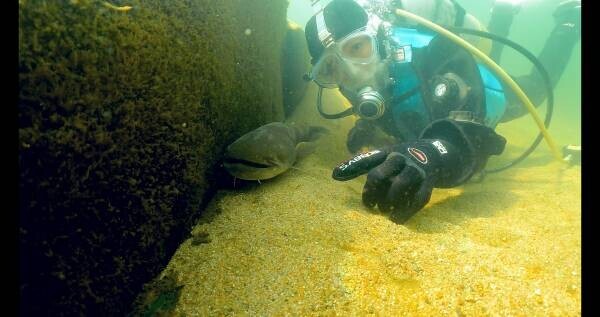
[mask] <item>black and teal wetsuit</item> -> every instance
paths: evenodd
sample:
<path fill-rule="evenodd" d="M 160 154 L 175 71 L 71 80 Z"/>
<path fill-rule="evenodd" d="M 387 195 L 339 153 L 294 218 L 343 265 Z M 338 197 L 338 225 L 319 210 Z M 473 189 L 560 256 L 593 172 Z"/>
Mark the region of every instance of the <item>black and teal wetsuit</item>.
<path fill-rule="evenodd" d="M 381 118 L 371 121 L 361 119 L 350 132 L 347 145 L 351 152 L 355 152 L 364 146 L 370 145 L 374 124 L 398 142 L 412 141 L 423 138 L 436 138 L 443 139 L 455 145 L 465 154 L 456 169 L 464 170 L 456 179 L 448 180 L 448 186 L 455 186 L 465 181 L 484 166 L 489 155 L 502 153 L 506 141 L 493 131 L 505 113 L 507 101 L 502 84 L 487 67 L 477 62 L 465 49 L 443 37 L 418 29 L 395 27 L 390 30 L 387 44 L 393 60 L 390 64 L 389 73 L 393 83 L 385 92 L 387 97 L 386 112 Z M 434 88 L 431 80 L 448 73 L 452 73 L 458 76 L 470 87 L 468 97 L 461 104 L 441 103 L 433 98 Z"/>
<path fill-rule="evenodd" d="M 464 177 L 450 183 L 464 182 L 473 174 L 484 167 L 489 155 L 502 153 L 506 140 L 493 132 L 498 122 L 506 122 L 527 114 L 526 109 L 512 91 L 505 88 L 495 75 L 485 65 L 478 63 L 466 49 L 441 36 L 434 34 L 427 30 L 395 26 L 385 37 L 394 60 L 390 65 L 390 73 L 393 83 L 386 92 L 386 113 L 379 119 L 372 121 L 360 119 L 349 133 L 347 147 L 353 153 L 359 151 L 363 146 L 374 145 L 374 126 L 378 127 L 397 142 L 412 141 L 426 137 L 447 139 L 448 142 L 455 143 L 467 154 L 462 166 L 456 167 L 464 170 Z M 578 24 L 559 20 L 537 58 L 549 73 L 552 89 L 556 86 L 571 56 L 573 48 L 580 38 Z M 446 73 L 454 73 L 466 82 L 470 88 L 469 96 L 466 102 L 459 105 L 437 102 L 433 96 L 434 90 L 432 79 Z M 513 78 L 525 92 L 537 108 L 548 97 L 540 74 L 533 67 L 530 73 Z M 496 58 L 500 58 L 499 51 Z"/>

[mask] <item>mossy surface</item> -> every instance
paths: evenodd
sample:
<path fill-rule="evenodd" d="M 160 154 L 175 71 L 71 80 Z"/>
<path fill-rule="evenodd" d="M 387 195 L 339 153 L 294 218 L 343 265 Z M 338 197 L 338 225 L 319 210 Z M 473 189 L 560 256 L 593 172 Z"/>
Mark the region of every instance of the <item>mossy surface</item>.
<path fill-rule="evenodd" d="M 177 277 L 173 271 L 165 271 L 163 274 L 145 285 L 144 288 L 143 296 L 138 296 L 135 302 L 135 306 L 130 316 L 141 316 L 145 317 L 156 316 L 171 316 L 176 305 L 179 300 L 183 286 L 177 282 Z"/>
<path fill-rule="evenodd" d="M 280 63 L 282 43 L 285 35 L 287 2 L 282 0 L 252 1 L 233 0 L 229 1 L 174 0 L 114 1 L 114 5 L 131 5 L 133 9 L 123 12 L 107 8 L 102 1 L 29 1 L 19 1 L 19 120 L 21 308 L 24 315 L 115 315 L 128 311 L 132 300 L 143 284 L 159 273 L 177 246 L 188 233 L 215 181 L 212 172 L 224 147 L 244 133 L 264 123 L 283 119 Z"/>
<path fill-rule="evenodd" d="M 301 26 L 294 22 L 288 20 L 288 28 L 282 49 L 282 73 L 283 95 L 283 102 L 286 118 L 291 116 L 295 109 L 301 101 L 307 90 L 308 82 L 302 78 L 310 69 L 310 58 L 304 32 Z"/>

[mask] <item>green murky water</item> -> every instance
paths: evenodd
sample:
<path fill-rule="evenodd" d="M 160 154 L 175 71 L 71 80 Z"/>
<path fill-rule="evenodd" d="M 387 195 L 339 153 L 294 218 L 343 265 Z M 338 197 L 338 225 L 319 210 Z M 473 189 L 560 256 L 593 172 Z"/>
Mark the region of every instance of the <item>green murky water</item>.
<path fill-rule="evenodd" d="M 177 272 L 180 282 L 185 284 L 174 312 L 192 315 L 362 315 L 479 316 L 483 315 L 550 316 L 580 316 L 581 284 L 580 167 L 566 168 L 553 160 L 546 144 L 542 143 L 527 161 L 505 172 L 491 175 L 482 183 L 472 182 L 457 188 L 434 191 L 431 202 L 405 225 L 395 225 L 384 215 L 366 209 L 359 200 L 364 177 L 345 183 L 334 182 L 329 176 L 332 167 L 349 156 L 344 147 L 346 133 L 354 119 L 328 121 L 319 117 L 314 106 L 316 90 L 312 84 L 298 111 L 290 120 L 323 125 L 336 132 L 320 141 L 321 150 L 298 164 L 299 168 L 260 186 L 241 191 L 222 191 L 211 205 L 218 212 L 211 222 L 198 225 L 194 230 L 202 235 L 209 235 L 212 242 L 195 247 L 190 240 L 182 245 L 166 271 Z M 550 133 L 559 146 L 580 143 L 580 125 L 581 113 L 580 48 L 579 43 L 555 92 L 556 102 Z M 512 27 L 511 38 L 537 55 L 552 27 L 551 13 L 559 1 L 531 1 L 524 4 Z M 538 131 L 530 116 L 498 126 L 498 131 L 509 140 L 504 155 L 490 160 L 490 166 L 499 166 L 518 156 L 532 141 Z M 517 75 L 529 72 L 531 64 L 506 48 L 502 64 L 509 73 Z M 291 0 L 288 17 L 303 25 L 311 14 L 309 1 Z M 467 10 L 487 25 L 491 1 L 460 1 Z M 330 94 L 325 97 L 329 105 L 343 107 L 339 95 Z M 546 109 L 540 108 L 542 119 Z"/>

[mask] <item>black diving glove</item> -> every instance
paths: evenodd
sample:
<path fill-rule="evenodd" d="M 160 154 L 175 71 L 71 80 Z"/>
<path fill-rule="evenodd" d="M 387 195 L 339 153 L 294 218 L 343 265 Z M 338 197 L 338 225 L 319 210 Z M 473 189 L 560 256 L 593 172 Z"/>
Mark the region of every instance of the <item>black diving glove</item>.
<path fill-rule="evenodd" d="M 333 171 L 332 177 L 337 180 L 344 181 L 355 178 L 368 172 L 367 180 L 364 186 L 362 196 L 363 203 L 369 207 L 378 206 L 381 211 L 391 212 L 390 218 L 395 222 L 403 223 L 429 202 L 433 189 L 441 180 L 454 177 L 463 161 L 460 151 L 450 143 L 439 139 L 423 139 L 412 142 L 402 143 L 385 148 L 360 154 L 336 167 Z"/>
<path fill-rule="evenodd" d="M 571 24 L 579 30 L 581 26 L 581 0 L 569 0 L 559 3 L 553 14 L 556 24 Z"/>

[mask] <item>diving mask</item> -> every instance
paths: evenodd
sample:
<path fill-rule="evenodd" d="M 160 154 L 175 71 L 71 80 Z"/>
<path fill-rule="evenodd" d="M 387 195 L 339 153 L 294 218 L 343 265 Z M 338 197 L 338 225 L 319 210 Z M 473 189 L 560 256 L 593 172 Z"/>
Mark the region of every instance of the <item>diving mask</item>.
<path fill-rule="evenodd" d="M 379 61 L 376 37 L 373 31 L 369 30 L 366 26 L 349 34 L 340 40 L 334 45 L 327 48 L 320 60 L 316 63 L 311 72 L 310 77 L 320 86 L 324 88 L 335 88 L 341 85 L 352 86 L 356 81 L 373 76 L 376 69 L 376 65 Z"/>

